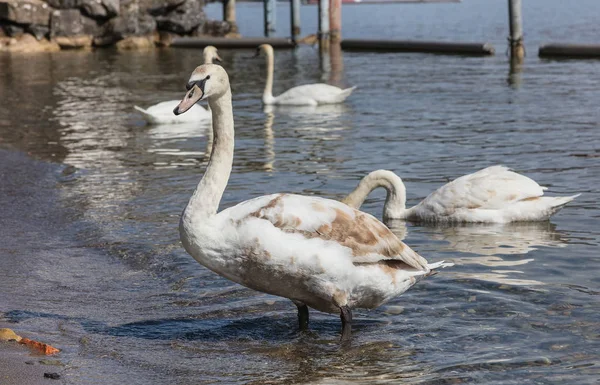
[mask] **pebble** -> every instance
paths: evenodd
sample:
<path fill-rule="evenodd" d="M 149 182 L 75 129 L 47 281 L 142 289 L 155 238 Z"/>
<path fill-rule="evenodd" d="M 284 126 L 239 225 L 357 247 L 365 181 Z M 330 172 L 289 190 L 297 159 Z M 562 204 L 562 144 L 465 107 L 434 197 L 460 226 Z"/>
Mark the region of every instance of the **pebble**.
<path fill-rule="evenodd" d="M 44 378 L 47 378 L 56 380 L 60 379 L 60 375 L 57 373 L 53 373 L 47 372 L 45 373 L 44 374 Z"/>

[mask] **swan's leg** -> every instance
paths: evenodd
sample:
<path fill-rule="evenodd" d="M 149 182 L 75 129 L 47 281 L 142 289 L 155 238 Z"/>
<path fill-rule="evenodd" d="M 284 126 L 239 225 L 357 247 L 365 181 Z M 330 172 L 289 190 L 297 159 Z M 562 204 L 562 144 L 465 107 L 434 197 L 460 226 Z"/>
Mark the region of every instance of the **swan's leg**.
<path fill-rule="evenodd" d="M 351 336 L 351 332 L 352 314 L 351 309 L 347 306 L 343 306 L 341 307 L 340 308 L 340 316 L 342 323 L 342 340 L 349 340 Z"/>
<path fill-rule="evenodd" d="M 298 309 L 298 313 L 299 329 L 302 330 L 306 330 L 308 329 L 309 319 L 309 311 L 307 305 L 301 302 L 294 301 Z"/>

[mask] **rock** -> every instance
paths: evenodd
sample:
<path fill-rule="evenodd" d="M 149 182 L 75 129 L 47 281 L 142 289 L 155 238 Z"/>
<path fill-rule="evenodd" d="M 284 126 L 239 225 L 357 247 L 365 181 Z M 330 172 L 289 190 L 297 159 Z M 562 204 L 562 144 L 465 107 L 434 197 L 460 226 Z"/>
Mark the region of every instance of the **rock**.
<path fill-rule="evenodd" d="M 83 13 L 92 18 L 97 19 L 108 19 L 118 15 L 119 9 L 119 0 L 81 0 L 81 8 Z"/>
<path fill-rule="evenodd" d="M 138 3 L 141 10 L 154 16 L 165 15 L 184 3 L 187 0 L 138 0 Z"/>
<path fill-rule="evenodd" d="M 48 25 L 51 9 L 48 4 L 40 0 L 0 0 L 0 20 L 7 20 L 14 23 L 28 25 L 26 24 Z"/>
<path fill-rule="evenodd" d="M 60 375 L 57 373 L 51 373 L 47 372 L 45 373 L 44 374 L 44 378 L 47 378 L 56 380 L 60 379 Z"/>
<path fill-rule="evenodd" d="M 22 35 L 23 35 L 25 28 L 14 24 L 5 24 L 4 26 L 3 24 L 3 29 L 8 37 L 18 37 Z"/>
<path fill-rule="evenodd" d="M 156 23 L 153 17 L 140 11 L 137 1 L 122 5 L 119 16 L 112 19 L 105 23 L 102 33 L 94 39 L 94 45 L 101 46 L 111 44 L 131 36 L 148 36 L 153 34 L 156 30 Z M 126 46 L 135 43 L 127 43 Z"/>
<path fill-rule="evenodd" d="M 193 36 L 197 36 L 204 35 L 220 37 L 227 35 L 231 30 L 231 26 L 228 22 L 224 21 L 216 20 L 209 20 L 205 22 L 204 21 L 203 25 L 195 29 L 192 33 Z"/>
<path fill-rule="evenodd" d="M 50 23 L 50 37 L 63 36 L 71 36 L 90 35 L 92 36 L 99 33 L 100 29 L 96 21 L 87 17 L 83 16 L 79 10 L 56 10 L 52 12 Z"/>
<path fill-rule="evenodd" d="M 49 36 L 50 29 L 47 25 L 43 25 L 31 24 L 26 27 L 26 32 L 32 34 L 38 40 L 40 40 L 44 38 Z"/>
<path fill-rule="evenodd" d="M 61 36 L 55 37 L 51 40 L 58 44 L 61 49 L 77 49 L 88 48 L 92 46 L 93 38 L 89 35 L 80 35 L 78 36 Z"/>
<path fill-rule="evenodd" d="M 38 41 L 33 36 L 28 34 L 25 34 L 17 38 L 10 38 L 6 45 L 0 47 L 0 51 L 15 52 L 23 53 L 40 52 L 49 52 L 56 51 L 60 50 L 60 46 L 54 42 L 51 42 L 45 39 Z"/>
<path fill-rule="evenodd" d="M 163 16 L 159 16 L 156 18 L 158 29 L 161 30 L 173 32 L 182 35 L 188 34 L 203 24 L 205 20 L 205 15 L 202 8 L 203 1 L 199 0 L 188 0 L 181 5 L 177 7 Z"/>
<path fill-rule="evenodd" d="M 58 9 L 77 9 L 81 7 L 81 0 L 43 0 L 47 3 L 53 8 Z"/>
<path fill-rule="evenodd" d="M 60 350 L 51 346 L 47 344 L 25 338 L 22 338 L 18 343 L 23 344 L 31 347 L 41 352 L 46 355 L 52 355 L 57 353 L 61 351 Z"/>
<path fill-rule="evenodd" d="M 21 337 L 16 334 L 12 329 L 8 328 L 1 328 L 0 331 L 0 341 L 17 341 L 17 342 L 21 340 Z"/>
<path fill-rule="evenodd" d="M 116 43 L 116 45 L 118 50 L 131 50 L 150 49 L 155 47 L 155 40 L 154 36 L 130 36 Z"/>

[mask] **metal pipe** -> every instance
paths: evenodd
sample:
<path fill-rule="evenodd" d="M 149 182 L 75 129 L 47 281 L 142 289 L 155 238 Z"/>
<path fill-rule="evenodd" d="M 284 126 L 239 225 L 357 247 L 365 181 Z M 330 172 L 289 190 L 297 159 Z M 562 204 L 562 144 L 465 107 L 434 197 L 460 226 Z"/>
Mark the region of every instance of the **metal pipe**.
<path fill-rule="evenodd" d="M 341 11 L 342 9 L 342 0 L 330 0 L 329 14 L 330 26 L 330 39 L 331 43 L 338 43 L 341 39 L 342 17 Z"/>
<path fill-rule="evenodd" d="M 460 43 L 427 41 L 409 41 L 387 40 L 372 40 L 350 39 L 345 39 L 340 43 L 343 50 L 366 51 L 399 52 L 415 52 L 445 54 L 468 55 L 494 55 L 495 51 L 493 45 L 486 43 Z"/>
<path fill-rule="evenodd" d="M 264 36 L 269 37 L 275 32 L 276 18 L 276 0 L 264 0 Z"/>
<path fill-rule="evenodd" d="M 510 45 L 511 57 L 516 58 L 520 60 L 524 57 L 525 51 L 524 52 L 523 35 L 521 5 L 521 0 L 509 0 L 509 26 L 510 34 L 509 39 Z"/>
<path fill-rule="evenodd" d="M 236 0 L 223 0 L 223 20 L 229 23 L 230 27 L 230 33 L 237 33 L 238 31 L 236 19 Z"/>
<path fill-rule="evenodd" d="M 539 47 L 539 56 L 542 57 L 585 58 L 600 58 L 600 45 L 562 44 L 550 44 Z"/>
<path fill-rule="evenodd" d="M 197 38 L 183 37 L 181 38 L 174 38 L 170 46 L 180 48 L 203 48 L 209 45 L 213 45 L 219 49 L 236 48 L 241 48 L 256 49 L 257 46 L 261 44 L 267 43 L 277 49 L 288 48 L 294 48 L 295 44 L 290 40 L 286 38 L 233 38 L 207 37 Z"/>
<path fill-rule="evenodd" d="M 294 43 L 297 43 L 300 35 L 301 30 L 300 25 L 300 0 L 290 0 L 291 24 L 291 38 Z"/>
<path fill-rule="evenodd" d="M 328 50 L 329 42 L 329 33 L 330 29 L 329 22 L 329 0 L 319 0 L 319 4 L 318 13 L 319 17 L 318 30 L 319 46 L 321 51 Z"/>

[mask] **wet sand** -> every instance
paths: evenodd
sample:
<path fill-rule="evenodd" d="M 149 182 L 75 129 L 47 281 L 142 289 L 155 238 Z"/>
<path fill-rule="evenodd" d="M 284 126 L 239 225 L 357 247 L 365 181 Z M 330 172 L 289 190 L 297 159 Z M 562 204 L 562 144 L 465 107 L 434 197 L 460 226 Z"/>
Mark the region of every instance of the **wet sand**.
<path fill-rule="evenodd" d="M 4 294 L 0 300 L 0 319 L 3 315 L 1 311 L 14 309 L 16 304 L 25 299 L 28 293 L 20 293 L 17 297 L 20 288 L 14 283 L 25 277 L 19 267 L 24 264 L 23 253 L 14 252 L 19 249 L 23 251 L 33 246 L 52 242 L 50 232 L 46 232 L 57 207 L 53 205 L 52 183 L 48 183 L 54 171 L 59 169 L 59 166 L 33 160 L 23 153 L 0 149 L 0 231 L 0 289 Z M 63 373 L 64 367 L 44 364 L 39 361 L 57 362 L 61 356 L 46 356 L 36 353 L 31 349 L 14 341 L 1 341 L 0 346 L 0 385 L 17 385 L 58 384 L 65 383 Z M 0 321 L 0 328 L 10 328 L 23 337 L 40 339 L 39 334 L 33 335 L 16 323 Z M 44 373 L 60 373 L 62 378 L 56 380 L 44 377 Z M 36 234 L 32 240 L 30 234 Z"/>

